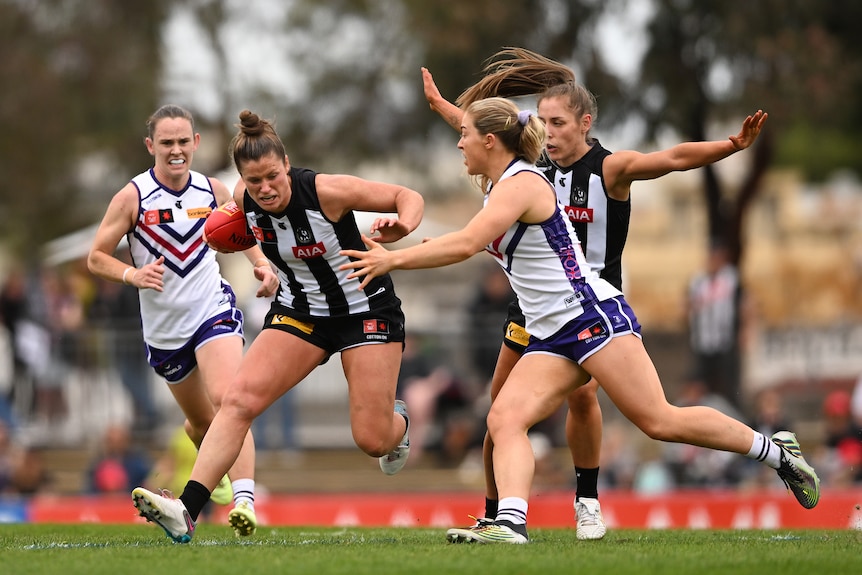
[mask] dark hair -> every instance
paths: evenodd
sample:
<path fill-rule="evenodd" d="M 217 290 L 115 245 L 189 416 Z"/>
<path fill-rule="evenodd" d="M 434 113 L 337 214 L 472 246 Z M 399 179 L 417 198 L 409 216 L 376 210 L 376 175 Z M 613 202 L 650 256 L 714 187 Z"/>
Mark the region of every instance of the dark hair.
<path fill-rule="evenodd" d="M 261 118 L 256 114 L 246 109 L 239 113 L 240 123 L 236 125 L 239 130 L 230 142 L 229 153 L 238 171 L 242 172 L 241 167 L 242 162 L 257 160 L 271 154 L 282 159 L 287 155 L 283 143 L 276 132 L 273 124 L 269 121 Z"/>
<path fill-rule="evenodd" d="M 507 47 L 487 59 L 483 69 L 484 77 L 463 92 L 455 101 L 458 106 L 464 108 L 476 100 L 497 96 L 508 98 L 537 94 L 537 104 L 549 97 L 561 97 L 567 100 L 570 109 L 578 119 L 585 114 L 589 113 L 595 122 L 598 115 L 597 103 L 594 95 L 576 82 L 575 73 L 565 65 L 523 48 Z"/>
<path fill-rule="evenodd" d="M 501 97 L 493 97 L 476 101 L 468 106 L 466 112 L 478 132 L 483 135 L 488 134 L 494 134 L 507 150 L 512 151 L 516 156 L 534 164 L 539 158 L 543 149 L 546 134 L 544 124 L 531 112 L 522 111 L 511 101 Z M 486 191 L 488 181 L 486 176 L 479 176 L 479 182 L 482 189 Z"/>
<path fill-rule="evenodd" d="M 176 105 L 167 104 L 160 107 L 148 118 L 146 123 L 148 138 L 153 139 L 156 126 L 160 120 L 167 118 L 183 118 L 189 121 L 191 125 L 194 134 L 194 119 L 191 113 L 186 109 Z"/>

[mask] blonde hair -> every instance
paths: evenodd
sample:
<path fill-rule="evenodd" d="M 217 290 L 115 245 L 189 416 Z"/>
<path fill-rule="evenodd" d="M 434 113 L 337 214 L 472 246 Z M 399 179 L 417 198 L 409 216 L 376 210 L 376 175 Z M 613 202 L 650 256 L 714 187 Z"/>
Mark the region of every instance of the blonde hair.
<path fill-rule="evenodd" d="M 478 132 L 482 135 L 494 134 L 505 149 L 532 164 L 536 163 L 542 153 L 546 134 L 544 125 L 535 115 L 527 111 L 520 111 L 514 103 L 502 97 L 493 97 L 476 101 L 470 104 L 465 111 Z M 487 176 L 479 175 L 479 184 L 482 190 L 486 190 L 489 180 Z"/>
<path fill-rule="evenodd" d="M 565 65 L 523 48 L 507 47 L 487 59 L 483 71 L 484 77 L 463 92 L 454 102 L 462 109 L 478 100 L 496 96 L 511 98 L 522 96 L 537 95 L 537 105 L 547 98 L 562 97 L 575 117 L 580 118 L 585 114 L 590 114 L 594 123 L 598 116 L 598 109 L 595 97 L 589 90 L 577 83 L 575 73 Z M 588 132 L 586 138 L 591 139 Z"/>

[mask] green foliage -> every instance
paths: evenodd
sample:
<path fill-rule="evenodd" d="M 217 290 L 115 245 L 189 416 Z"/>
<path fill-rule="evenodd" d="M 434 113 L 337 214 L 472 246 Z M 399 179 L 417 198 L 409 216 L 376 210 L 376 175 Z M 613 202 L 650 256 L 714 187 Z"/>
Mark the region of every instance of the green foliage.
<path fill-rule="evenodd" d="M 444 96 L 453 99 L 477 78 L 484 60 L 504 46 L 523 46 L 570 65 L 583 83 L 599 96 L 601 133 L 636 118 L 644 128 L 645 141 L 672 129 L 686 139 L 703 139 L 715 123 L 740 119 L 760 107 L 772 115 L 762 138 L 765 146 L 749 177 L 750 192 L 732 195 L 717 189 L 709 167 L 703 170 L 713 228 L 737 230 L 739 221 L 725 227 L 717 210 L 723 196 L 750 199 L 760 176 L 776 160 L 804 168 L 805 175 L 817 179 L 836 167 L 860 168 L 852 151 L 862 127 L 862 38 L 857 31 L 862 3 L 845 1 L 767 0 L 740 3 L 723 0 L 654 0 L 646 31 L 647 49 L 633 77 L 619 78 L 609 69 L 600 39 L 603 21 L 619 19 L 643 4 L 642 0 L 525 0 L 520 2 L 396 0 L 297 0 L 268 8 L 211 0 L 120 2 L 108 0 L 0 0 L 0 120 L 4 128 L 0 141 L 0 205 L 8 223 L 2 234 L 21 251 L 99 218 L 111 194 L 150 161 L 141 143 L 145 119 L 161 101 L 161 82 L 172 63 L 162 60 L 161 30 L 172 10 L 187 10 L 198 19 L 221 75 L 210 89 L 224 115 L 214 126 L 225 143 L 234 131 L 237 111 L 248 106 L 275 120 L 294 162 L 322 169 L 352 171 L 357 162 L 372 158 L 424 166 L 429 144 L 443 141 L 454 146 L 452 131 L 429 110 L 422 94 L 419 66 L 428 66 Z M 236 80 L 247 76 L 228 69 L 255 66 L 263 60 L 238 50 L 237 39 L 261 36 L 277 47 L 295 75 L 280 69 L 261 70 L 251 76 L 278 79 L 278 88 Z M 807 135 L 822 148 L 813 153 L 803 145 Z M 645 142 L 632 141 L 626 146 L 636 149 Z"/>
<path fill-rule="evenodd" d="M 801 121 L 791 125 L 783 131 L 777 152 L 776 165 L 796 168 L 805 173 L 807 181 L 820 182 L 827 180 L 839 169 L 850 169 L 862 175 L 862 156 L 858 153 L 862 146 L 862 130 L 858 131 L 843 130 L 837 127 L 817 127 Z"/>
<path fill-rule="evenodd" d="M 858 550 L 862 537 L 859 531 L 809 531 L 613 530 L 600 542 L 577 542 L 573 529 L 534 529 L 531 543 L 523 546 L 477 545 L 452 545 L 445 541 L 443 529 L 287 527 L 260 528 L 258 534 L 248 539 L 236 539 L 227 527 L 206 525 L 200 527 L 193 542 L 184 546 L 171 543 L 157 527 L 140 525 L 81 525 L 0 525 L 0 558 L 8 575 L 28 574 L 97 575 L 205 572 L 209 575 L 248 573 L 347 574 L 352 575 L 470 573 L 519 574 L 574 573 L 655 574 L 678 573 L 753 575 L 784 572 L 801 573 L 858 574 L 860 565 Z"/>
<path fill-rule="evenodd" d="M 99 156 L 112 168 L 129 165 L 147 157 L 140 139 L 145 135 L 144 123 L 157 102 L 159 65 L 159 32 L 163 14 L 163 2 L 120 3 L 107 0 L 45 0 L 38 2 L 0 1 L 0 84 L 4 87 L 0 102 L 0 124 L 4 125 L 0 143 L 0 179 L 4 186 L 0 202 L 8 225 L 3 237 L 21 251 L 92 221 L 104 211 L 104 204 L 81 201 L 96 194 L 107 199 L 108 190 L 116 191 L 118 181 L 104 181 L 105 190 L 84 189 L 79 170 L 83 160 Z M 122 174 L 121 186 L 129 174 Z"/>

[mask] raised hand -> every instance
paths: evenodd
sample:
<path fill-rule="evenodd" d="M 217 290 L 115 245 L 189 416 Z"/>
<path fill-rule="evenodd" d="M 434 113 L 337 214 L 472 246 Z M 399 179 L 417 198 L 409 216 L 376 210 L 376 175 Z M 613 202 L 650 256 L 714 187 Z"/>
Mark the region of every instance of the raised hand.
<path fill-rule="evenodd" d="M 749 115 L 744 121 L 740 133 L 734 136 L 729 136 L 729 138 L 737 150 L 742 150 L 750 146 L 756 139 L 760 133 L 765 122 L 769 115 L 761 110 L 758 110 L 753 116 Z"/>

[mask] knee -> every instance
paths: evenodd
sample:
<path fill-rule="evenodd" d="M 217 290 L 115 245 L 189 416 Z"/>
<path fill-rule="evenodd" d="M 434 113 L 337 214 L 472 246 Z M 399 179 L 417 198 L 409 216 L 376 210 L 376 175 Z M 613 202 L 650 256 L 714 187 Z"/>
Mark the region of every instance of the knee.
<path fill-rule="evenodd" d="M 381 457 L 388 454 L 395 446 L 391 445 L 383 433 L 376 433 L 365 430 L 361 433 L 354 430 L 353 434 L 355 443 L 361 450 L 370 456 L 375 457 Z"/>
<path fill-rule="evenodd" d="M 496 409 L 493 403 L 486 419 L 487 429 L 488 435 L 492 442 L 495 442 L 506 433 L 526 426 L 521 426 L 512 414 L 508 414 L 502 409 Z M 526 429 L 522 430 L 526 433 Z"/>
<path fill-rule="evenodd" d="M 675 442 L 676 438 L 673 432 L 673 424 L 671 418 L 653 415 L 645 417 L 639 418 L 639 420 L 634 422 L 642 432 L 643 432 L 650 438 L 654 440 L 666 442 Z"/>
<path fill-rule="evenodd" d="M 261 403 L 260 399 L 252 394 L 244 393 L 241 386 L 232 386 L 225 394 L 222 399 L 222 403 L 218 408 L 218 412 L 223 412 L 226 417 L 246 422 L 250 424 L 256 417 L 262 413 L 265 408 Z"/>
<path fill-rule="evenodd" d="M 597 391 L 598 387 L 594 379 L 589 383 L 581 387 L 570 393 L 567 399 L 569 410 L 574 416 L 581 417 L 585 417 L 590 414 L 595 410 L 601 410 L 598 400 Z"/>

